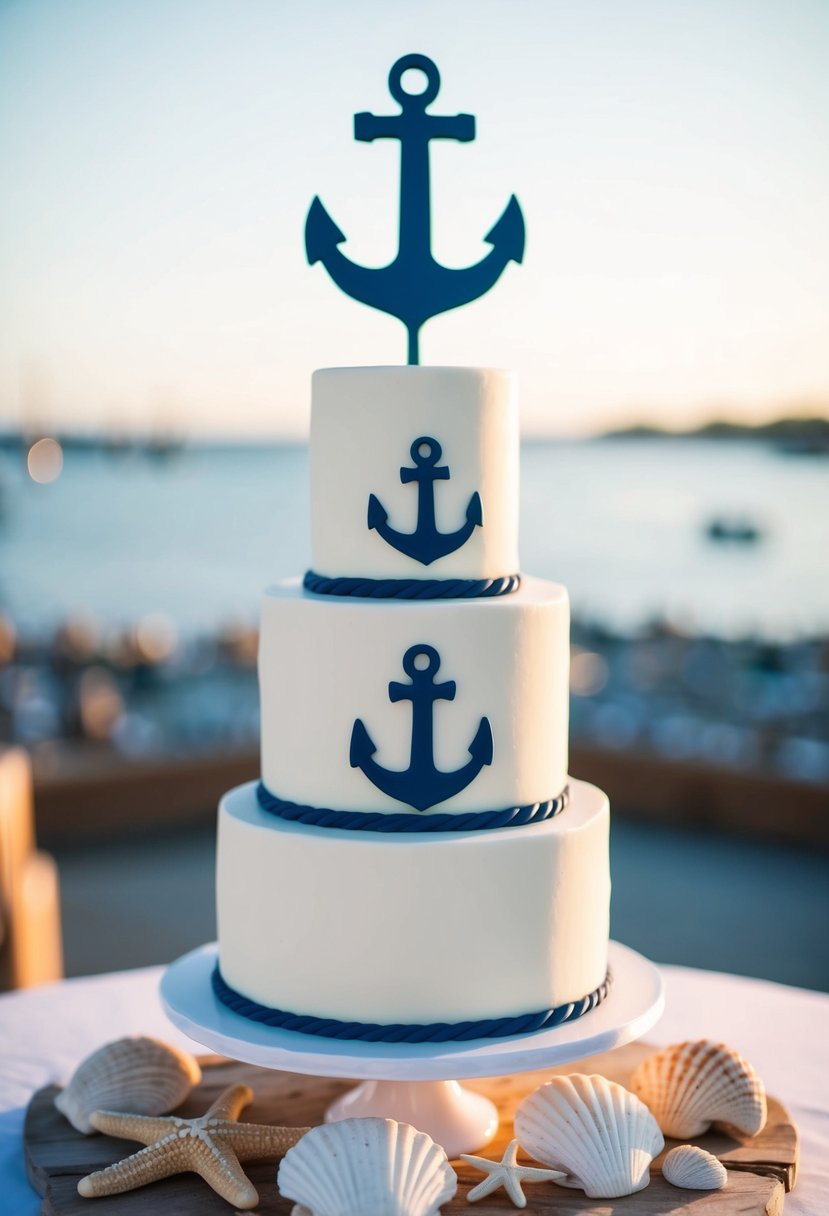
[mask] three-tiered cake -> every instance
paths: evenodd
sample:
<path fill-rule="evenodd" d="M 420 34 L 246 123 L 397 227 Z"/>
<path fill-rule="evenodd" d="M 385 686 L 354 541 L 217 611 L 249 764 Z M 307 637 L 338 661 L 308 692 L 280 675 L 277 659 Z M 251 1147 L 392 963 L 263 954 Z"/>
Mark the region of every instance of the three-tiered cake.
<path fill-rule="evenodd" d="M 217 884 L 219 959 L 213 987 L 224 1002 L 260 1022 L 345 1038 L 441 1040 L 511 1034 L 557 1024 L 591 1009 L 606 993 L 609 926 L 608 802 L 601 790 L 567 777 L 569 610 L 566 589 L 552 582 L 518 576 L 518 415 L 511 377 L 503 371 L 435 366 L 326 369 L 313 377 L 311 443 L 312 570 L 302 579 L 283 580 L 265 592 L 259 657 L 262 781 L 235 789 L 220 804 Z"/>

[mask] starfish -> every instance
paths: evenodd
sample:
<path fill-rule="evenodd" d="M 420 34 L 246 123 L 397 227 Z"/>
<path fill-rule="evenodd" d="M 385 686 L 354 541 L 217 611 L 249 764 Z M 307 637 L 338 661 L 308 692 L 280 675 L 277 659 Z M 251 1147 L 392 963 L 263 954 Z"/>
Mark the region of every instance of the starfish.
<path fill-rule="evenodd" d="M 222 1197 L 238 1209 L 251 1209 L 259 1203 L 258 1193 L 241 1168 L 240 1162 L 281 1156 L 304 1135 L 308 1128 L 277 1127 L 238 1122 L 239 1115 L 254 1097 L 251 1089 L 244 1085 L 234 1085 L 223 1091 L 202 1117 L 190 1119 L 175 1116 L 155 1117 L 96 1110 L 90 1118 L 93 1128 L 106 1134 L 139 1142 L 148 1146 L 121 1161 L 86 1176 L 78 1183 L 79 1195 L 89 1198 L 123 1193 L 173 1175 L 190 1171 L 197 1173 Z"/>
<path fill-rule="evenodd" d="M 503 1186 L 512 1203 L 517 1207 L 524 1208 L 527 1202 L 521 1188 L 521 1182 L 536 1182 L 559 1179 L 566 1176 L 564 1172 L 544 1168 L 519 1165 L 517 1159 L 519 1144 L 518 1139 L 512 1139 L 499 1162 L 476 1156 L 461 1154 L 461 1159 L 478 1170 L 485 1172 L 488 1176 L 467 1193 L 467 1202 L 475 1202 Z"/>

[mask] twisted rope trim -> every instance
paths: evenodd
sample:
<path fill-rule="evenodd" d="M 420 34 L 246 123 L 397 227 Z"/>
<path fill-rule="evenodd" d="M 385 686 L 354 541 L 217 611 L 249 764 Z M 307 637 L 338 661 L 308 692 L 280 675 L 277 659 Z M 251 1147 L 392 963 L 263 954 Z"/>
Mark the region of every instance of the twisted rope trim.
<path fill-rule="evenodd" d="M 599 1005 L 607 995 L 612 981 L 610 971 L 596 990 L 580 1000 L 542 1011 L 511 1017 L 450 1023 L 412 1024 L 381 1024 L 343 1021 L 295 1014 L 263 1005 L 244 997 L 225 982 L 217 964 L 212 974 L 212 987 L 217 998 L 233 1011 L 251 1020 L 269 1026 L 333 1039 L 409 1043 L 461 1041 L 488 1038 L 510 1037 L 551 1028 L 575 1020 Z"/>
<path fill-rule="evenodd" d="M 329 577 L 308 569 L 302 583 L 305 589 L 321 595 L 346 596 L 380 599 L 420 600 L 495 597 L 513 592 L 520 586 L 521 576 L 517 574 L 492 579 L 380 579 L 349 577 Z"/>
<path fill-rule="evenodd" d="M 257 787 L 257 800 L 262 810 L 286 821 L 343 830 L 388 833 L 412 833 L 481 830 L 520 826 L 542 822 L 560 813 L 569 804 L 569 785 L 557 797 L 546 801 L 501 810 L 452 814 L 448 813 L 393 813 L 341 811 L 299 804 L 281 799 L 273 793 L 260 781 Z"/>

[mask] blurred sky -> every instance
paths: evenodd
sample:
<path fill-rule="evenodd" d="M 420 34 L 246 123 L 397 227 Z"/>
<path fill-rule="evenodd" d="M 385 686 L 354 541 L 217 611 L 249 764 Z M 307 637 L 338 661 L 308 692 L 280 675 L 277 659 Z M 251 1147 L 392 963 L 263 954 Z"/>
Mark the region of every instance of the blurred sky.
<path fill-rule="evenodd" d="M 306 429 L 310 372 L 316 366 L 405 361 L 405 331 L 398 321 L 348 300 L 304 255 L 302 224 L 316 192 L 348 238 L 343 252 L 362 264 L 382 265 L 395 255 L 400 146 L 394 141 L 353 142 L 353 112 L 395 113 L 385 80 L 398 56 L 416 50 L 435 58 L 443 78 L 434 113 L 473 112 L 478 123 L 475 143 L 433 143 L 433 252 L 445 264 L 467 266 L 488 251 L 482 240 L 514 190 L 523 205 L 528 231 L 527 254 L 482 301 L 426 323 L 420 343 L 423 362 L 511 366 L 520 373 L 526 432 L 588 432 L 642 418 L 680 427 L 717 414 L 753 420 L 793 409 L 829 410 L 829 5 L 826 0 L 442 0 L 438 2 L 220 0 L 0 0 L 0 420 L 41 425 L 143 429 L 166 425 L 191 434 L 298 434 Z"/>

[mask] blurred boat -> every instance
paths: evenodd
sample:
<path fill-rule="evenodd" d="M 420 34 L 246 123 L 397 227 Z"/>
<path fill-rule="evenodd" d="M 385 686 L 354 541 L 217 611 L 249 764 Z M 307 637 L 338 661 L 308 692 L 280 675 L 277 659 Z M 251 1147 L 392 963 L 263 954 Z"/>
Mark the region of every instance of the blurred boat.
<path fill-rule="evenodd" d="M 144 449 L 147 455 L 155 461 L 163 461 L 179 455 L 184 449 L 184 439 L 171 433 L 157 433 L 152 435 L 147 439 Z"/>
<path fill-rule="evenodd" d="M 777 442 L 774 446 L 777 453 L 785 456 L 808 457 L 829 457 L 829 439 L 823 436 L 812 438 L 805 436 L 801 438 L 793 438 Z"/>
<path fill-rule="evenodd" d="M 753 544 L 761 540 L 763 535 L 759 526 L 746 517 L 717 516 L 710 519 L 705 528 L 705 533 L 708 539 L 714 542 Z"/>

